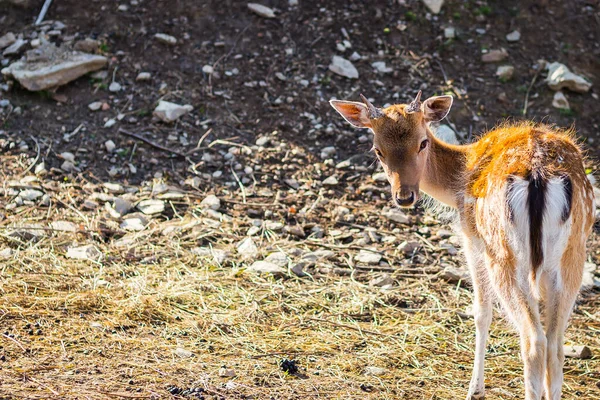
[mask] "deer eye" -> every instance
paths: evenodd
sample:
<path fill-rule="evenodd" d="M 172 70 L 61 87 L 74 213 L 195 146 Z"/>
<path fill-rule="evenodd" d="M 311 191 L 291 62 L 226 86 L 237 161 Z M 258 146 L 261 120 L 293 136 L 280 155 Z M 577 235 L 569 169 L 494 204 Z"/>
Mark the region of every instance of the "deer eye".
<path fill-rule="evenodd" d="M 428 139 L 426 139 L 421 142 L 419 152 L 426 148 L 428 144 Z"/>
<path fill-rule="evenodd" d="M 377 157 L 379 158 L 383 158 L 383 155 L 379 149 L 375 148 L 374 151 Z"/>

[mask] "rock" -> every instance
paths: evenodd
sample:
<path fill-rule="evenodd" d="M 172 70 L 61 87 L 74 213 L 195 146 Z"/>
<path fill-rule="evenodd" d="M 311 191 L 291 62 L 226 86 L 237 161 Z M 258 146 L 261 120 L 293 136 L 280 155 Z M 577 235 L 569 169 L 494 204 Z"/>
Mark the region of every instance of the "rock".
<path fill-rule="evenodd" d="M 440 249 L 442 249 L 446 251 L 450 256 L 455 256 L 458 254 L 458 250 L 451 244 L 447 243 L 443 243 L 445 244 L 440 244 Z"/>
<path fill-rule="evenodd" d="M 509 65 L 505 65 L 507 66 L 499 66 L 497 69 L 496 74 L 501 80 L 505 80 L 505 81 L 509 80 L 513 77 L 514 71 L 514 67 Z"/>
<path fill-rule="evenodd" d="M 446 27 L 444 30 L 444 37 L 447 39 L 452 39 L 456 37 L 456 31 L 454 27 Z"/>
<path fill-rule="evenodd" d="M 392 208 L 387 211 L 383 211 L 383 216 L 392 221 L 397 223 L 404 224 L 410 224 L 410 220 L 408 216 L 403 212 L 401 210 L 394 208 Z"/>
<path fill-rule="evenodd" d="M 564 348 L 564 354 L 566 357 L 582 359 L 588 359 L 592 357 L 592 353 L 590 349 L 586 346 L 580 345 L 564 345 L 563 350 Z"/>
<path fill-rule="evenodd" d="M 140 231 L 144 230 L 146 225 L 147 225 L 147 221 L 146 221 L 140 217 L 134 217 L 136 218 L 132 218 L 126 219 L 121 223 L 120 228 L 125 230 L 128 231 Z"/>
<path fill-rule="evenodd" d="M 115 143 L 111 140 L 107 140 L 104 144 L 107 151 L 107 152 L 112 153 L 116 148 L 116 147 Z"/>
<path fill-rule="evenodd" d="M 113 207 L 114 209 L 121 217 L 125 215 L 131 211 L 134 207 L 134 205 L 129 201 L 120 197 L 116 197 L 118 198 L 115 198 Z"/>
<path fill-rule="evenodd" d="M 446 265 L 441 275 L 441 278 L 451 283 L 456 283 L 460 281 L 466 281 L 470 279 L 470 274 L 466 269 L 458 268 L 451 265 Z"/>
<path fill-rule="evenodd" d="M 66 172 L 71 172 L 76 170 L 76 167 L 74 163 L 70 161 L 64 161 L 61 165 L 61 169 Z"/>
<path fill-rule="evenodd" d="M 362 56 L 361 58 L 360 54 L 355 51 L 350 55 L 350 61 L 356 61 L 361 60 Z"/>
<path fill-rule="evenodd" d="M 137 75 L 136 80 L 137 81 L 147 81 L 151 79 L 151 74 L 148 72 L 141 72 Z"/>
<path fill-rule="evenodd" d="M 17 39 L 15 35 L 11 32 L 8 32 L 0 38 L 0 50 L 2 50 L 10 46 L 15 43 Z"/>
<path fill-rule="evenodd" d="M 398 246 L 398 250 L 405 254 L 407 256 L 412 256 L 421 246 L 419 242 L 415 241 L 404 241 Z"/>
<path fill-rule="evenodd" d="M 202 69 L 203 72 L 210 75 L 211 74 L 213 74 L 214 70 L 213 66 L 209 65 L 204 65 Z"/>
<path fill-rule="evenodd" d="M 270 254 L 266 257 L 264 261 L 267 262 L 271 263 L 279 267 L 287 267 L 288 263 L 288 258 L 286 254 L 282 252 L 276 252 Z"/>
<path fill-rule="evenodd" d="M 105 182 L 102 186 L 110 193 L 119 194 L 124 193 L 125 191 L 124 187 L 120 184 L 118 183 Z"/>
<path fill-rule="evenodd" d="M 265 261 L 255 261 L 251 266 L 247 268 L 247 270 L 259 273 L 266 273 L 271 274 L 278 277 L 283 276 L 287 273 L 287 270 L 273 263 Z"/>
<path fill-rule="evenodd" d="M 388 182 L 387 175 L 385 172 L 377 172 L 379 173 L 375 173 L 372 175 L 372 179 L 377 182 L 387 183 Z"/>
<path fill-rule="evenodd" d="M 332 62 L 329 66 L 329 70 L 341 76 L 352 79 L 358 79 L 359 75 L 358 71 L 351 62 L 342 57 L 334 55 L 332 58 Z"/>
<path fill-rule="evenodd" d="M 208 195 L 207 197 L 203 199 L 200 205 L 203 208 L 209 208 L 213 210 L 217 210 L 220 208 L 221 204 L 220 200 L 217 196 L 213 195 Z"/>
<path fill-rule="evenodd" d="M 560 90 L 564 88 L 577 92 L 582 93 L 588 92 L 592 85 L 593 84 L 580 76 L 573 73 L 563 64 L 556 62 L 547 65 L 548 74 L 546 81 L 549 87 L 554 90 Z"/>
<path fill-rule="evenodd" d="M 236 375 L 236 373 L 234 369 L 224 368 L 226 367 L 221 367 L 218 372 L 219 377 L 235 377 Z"/>
<path fill-rule="evenodd" d="M 27 45 L 28 41 L 23 39 L 17 39 L 16 41 L 4 50 L 3 55 L 3 56 L 7 56 L 16 55 L 20 54 L 23 49 Z"/>
<path fill-rule="evenodd" d="M 322 181 L 323 185 L 331 186 L 335 186 L 336 185 L 339 183 L 338 180 L 335 175 L 333 175 Z"/>
<path fill-rule="evenodd" d="M 291 269 L 291 270 L 295 275 L 299 277 L 303 277 L 308 276 L 308 274 L 304 272 L 304 268 L 308 266 L 308 263 L 306 262 L 301 261 L 293 266 Z"/>
<path fill-rule="evenodd" d="M 178 346 L 174 352 L 174 354 L 181 358 L 189 358 L 193 356 L 193 353 L 189 350 L 179 347 Z"/>
<path fill-rule="evenodd" d="M 354 261 L 367 264 L 377 265 L 380 261 L 382 257 L 382 255 L 381 254 L 365 250 L 360 250 L 359 254 L 354 257 Z"/>
<path fill-rule="evenodd" d="M 218 264 L 223 264 L 227 258 L 228 254 L 226 251 L 212 248 L 200 247 L 196 247 L 191 250 L 192 253 L 202 257 L 212 257 L 214 261 Z"/>
<path fill-rule="evenodd" d="M 1 250 L 0 251 L 0 259 L 7 259 L 11 257 L 14 253 L 14 251 L 10 248 L 5 248 Z"/>
<path fill-rule="evenodd" d="M 116 119 L 112 118 L 106 121 L 103 127 L 106 128 L 110 128 L 116 124 L 117 123 Z"/>
<path fill-rule="evenodd" d="M 154 116 L 163 121 L 169 123 L 176 121 L 177 119 L 193 110 L 193 106 L 189 105 L 183 105 L 183 106 L 173 103 L 161 100 L 155 109 L 153 113 Z"/>
<path fill-rule="evenodd" d="M 78 227 L 74 223 L 67 221 L 52 221 L 54 222 L 50 223 L 50 227 L 55 231 L 65 232 L 69 232 L 74 233 L 78 231 Z"/>
<path fill-rule="evenodd" d="M 503 48 L 500 49 L 492 50 L 482 55 L 481 60 L 485 63 L 492 63 L 499 62 L 503 61 L 508 58 L 508 52 Z"/>
<path fill-rule="evenodd" d="M 562 109 L 570 109 L 570 106 L 568 101 L 565 95 L 560 91 L 556 92 L 555 93 L 553 99 L 552 104 L 555 108 Z"/>
<path fill-rule="evenodd" d="M 248 3 L 247 6 L 249 10 L 262 17 L 267 18 L 275 18 L 275 15 L 274 11 L 270 8 L 260 4 L 256 3 Z"/>
<path fill-rule="evenodd" d="M 117 82 L 112 82 L 109 86 L 108 90 L 111 92 L 117 92 L 121 90 L 121 85 Z"/>
<path fill-rule="evenodd" d="M 303 228 L 299 225 L 289 225 L 284 227 L 284 232 L 297 237 L 299 238 L 303 238 L 305 237 L 305 233 Z"/>
<path fill-rule="evenodd" d="M 382 275 L 382 276 L 374 278 L 369 281 L 369 286 L 374 287 L 385 287 L 390 288 L 393 286 L 394 280 L 389 274 L 386 273 Z"/>
<path fill-rule="evenodd" d="M 97 111 L 101 109 L 103 103 L 99 101 L 97 102 L 93 102 L 88 105 L 88 108 L 92 111 Z"/>
<path fill-rule="evenodd" d="M 334 146 L 329 146 L 321 149 L 320 157 L 323 159 L 331 158 L 336 152 L 336 147 Z"/>
<path fill-rule="evenodd" d="M 77 41 L 74 45 L 74 49 L 80 51 L 87 53 L 94 53 L 98 52 L 100 45 L 101 47 L 101 43 L 100 41 L 89 38 L 85 38 L 85 39 Z"/>
<path fill-rule="evenodd" d="M 154 36 L 157 40 L 163 43 L 170 45 L 176 45 L 177 43 L 177 39 L 173 36 L 162 33 L 156 33 Z"/>
<path fill-rule="evenodd" d="M 453 129 L 449 125 L 441 124 L 434 132 L 435 136 L 443 141 L 447 143 L 456 145 L 460 144 L 457 136 Z"/>
<path fill-rule="evenodd" d="M 164 201 L 155 199 L 146 199 L 148 200 L 143 200 L 138 203 L 136 207 L 143 213 L 147 215 L 159 214 L 163 212 L 165 208 L 165 204 Z"/>
<path fill-rule="evenodd" d="M 510 42 L 516 42 L 520 40 L 521 36 L 520 32 L 516 30 L 515 30 L 506 35 L 506 40 Z"/>
<path fill-rule="evenodd" d="M 241 241 L 238 245 L 236 249 L 237 251 L 245 260 L 254 258 L 259 254 L 258 249 L 254 241 L 250 238 L 246 238 Z"/>
<path fill-rule="evenodd" d="M 75 247 L 69 247 L 66 254 L 67 258 L 75 259 L 86 260 L 98 261 L 103 258 L 103 254 L 93 245 L 85 245 L 87 246 Z"/>
<path fill-rule="evenodd" d="M 22 86 L 31 91 L 39 91 L 61 86 L 78 78 L 85 74 L 102 68 L 107 64 L 108 60 L 106 57 L 67 50 L 62 48 L 58 48 L 50 43 L 46 42 L 39 48 L 28 51 L 25 57 L 2 70 L 2 74 L 7 77 L 11 77 L 18 81 Z"/>
<path fill-rule="evenodd" d="M 43 196 L 44 194 L 43 192 L 38 190 L 32 189 L 28 189 L 24 190 L 19 193 L 19 197 L 24 200 L 31 201 L 33 201 Z"/>
<path fill-rule="evenodd" d="M 593 263 L 585 262 L 584 266 L 583 277 L 581 285 L 581 290 L 583 291 L 590 290 L 594 288 L 600 288 L 600 280 L 595 278 L 595 274 L 598 267 Z"/>
<path fill-rule="evenodd" d="M 422 0 L 425 6 L 434 14 L 439 14 L 444 3 L 444 0 Z"/>
<path fill-rule="evenodd" d="M 371 64 L 373 68 L 374 68 L 379 72 L 384 73 L 388 73 L 393 72 L 393 68 L 391 67 L 387 67 L 385 62 L 381 61 L 376 61 L 378 62 L 374 62 Z"/>
<path fill-rule="evenodd" d="M 371 376 L 380 376 L 384 375 L 388 373 L 388 369 L 374 366 L 367 366 L 365 369 L 364 375 Z"/>
<path fill-rule="evenodd" d="M 318 250 L 313 252 L 307 253 L 302 256 L 302 260 L 305 261 L 315 262 L 320 261 L 327 260 L 335 256 L 334 252 L 330 250 Z"/>

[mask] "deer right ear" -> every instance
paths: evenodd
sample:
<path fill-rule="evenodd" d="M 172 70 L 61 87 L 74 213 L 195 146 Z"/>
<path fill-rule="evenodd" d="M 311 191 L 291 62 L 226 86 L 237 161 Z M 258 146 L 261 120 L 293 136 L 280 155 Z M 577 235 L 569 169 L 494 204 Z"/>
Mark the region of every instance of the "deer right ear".
<path fill-rule="evenodd" d="M 355 127 L 360 128 L 373 128 L 369 118 L 369 114 L 367 106 L 361 103 L 348 101 L 334 100 L 330 100 L 330 103 L 333 108 L 344 117 L 345 120 Z"/>

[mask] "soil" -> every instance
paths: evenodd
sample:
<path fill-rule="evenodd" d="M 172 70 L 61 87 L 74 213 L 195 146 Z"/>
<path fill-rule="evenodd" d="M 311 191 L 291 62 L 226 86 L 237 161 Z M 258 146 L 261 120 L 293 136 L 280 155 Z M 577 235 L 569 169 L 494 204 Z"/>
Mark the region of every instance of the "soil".
<path fill-rule="evenodd" d="M 600 3 L 596 0 L 563 2 L 531 1 L 446 1 L 438 16 L 432 16 L 419 0 L 342 1 L 261 1 L 277 13 L 272 20 L 255 15 L 240 0 L 110 1 L 54 0 L 45 19 L 67 25 L 52 41 L 66 44 L 88 37 L 101 41 L 97 52 L 109 57 L 107 78 L 83 77 L 54 91 L 31 93 L 16 85 L 0 96 L 12 104 L 0 113 L 1 174 L 6 184 L 0 221 L 2 231 L 26 224 L 74 221 L 75 233 L 59 233 L 45 226 L 17 236 L 3 235 L 0 244 L 13 250 L 0 277 L 0 323 L 3 331 L 0 353 L 0 398 L 182 398 L 239 399 L 370 398 L 445 399 L 466 391 L 472 359 L 473 325 L 465 313 L 471 291 L 442 273 L 462 263 L 439 232 L 446 222 L 419 207 L 408 212 L 408 223 L 393 222 L 383 215 L 389 204 L 388 185 L 371 177 L 377 172 L 368 132 L 350 128 L 327 102 L 332 98 L 356 100 L 361 92 L 379 106 L 411 100 L 420 89 L 426 97 L 447 92 L 456 99 L 448 119 L 465 144 L 503 120 L 531 119 L 575 128 L 589 155 L 587 165 L 593 172 L 600 153 L 598 99 L 600 71 Z M 336 254 L 325 263 L 305 266 L 311 279 L 247 277 L 244 270 L 249 264 L 234 249 L 258 221 L 283 223 L 284 230 L 261 229 L 259 255 L 285 250 L 294 264 L 309 250 L 330 249 Z M 517 337 L 505 323 L 493 330 L 488 382 L 493 389 L 488 398 L 516 398 L 523 393 Z M 540 60 L 562 62 L 594 83 L 589 94 L 565 92 L 572 110 L 560 111 L 551 105 L 554 92 L 546 86 Z M 582 295 L 567 339 L 598 351 L 598 291 Z M 116 194 L 136 204 L 140 199 L 166 199 L 167 209 L 150 217 L 145 231 L 129 233 L 113 210 Z M 565 396 L 598 398 L 598 355 L 591 360 L 567 360 Z M 7 32 L 30 34 L 43 1 L 31 0 L 25 8 L 0 0 L 0 36 Z M 159 100 L 193 105 L 194 110 L 170 126 L 151 116 Z M 333 54 L 348 58 L 356 51 L 363 58 L 353 62 L 361 76 L 353 81 L 328 70 Z M 96 246 L 107 258 L 98 263 L 64 257 L 68 247 L 84 243 Z M 359 269 L 351 261 L 367 244 L 385 256 L 380 266 Z M 191 251 L 198 247 L 222 247 L 232 258 L 219 266 Z M 49 207 L 39 200 L 14 206 L 18 192 L 31 186 L 54 199 Z M 198 205 L 208 192 L 222 199 L 217 220 Z M 507 48 L 509 59 L 499 64 L 482 64 L 482 51 Z M 514 78 L 504 82 L 494 76 L 498 65 L 514 65 Z M 233 387 L 215 372 L 225 364 L 238 372 Z M 373 281 L 390 273 L 393 290 L 384 295 Z M 64 152 L 74 153 L 77 171 L 63 172 Z M 363 374 L 367 364 L 388 368 L 383 378 Z M 590 239 L 590 261 L 599 264 L 597 234 Z M 159 32 L 178 38 L 174 47 L 153 38 Z M 23 182 L 42 161 L 47 173 Z M 402 252 L 397 245 L 404 241 L 418 245 L 412 254 Z M 381 74 L 370 65 L 381 60 L 393 71 Z M 519 42 L 508 42 L 504 36 L 515 29 L 522 33 Z M 108 104 L 108 110 L 91 111 L 87 104 L 98 101 Z M 301 366 L 296 375 L 283 371 L 283 363 Z M 175 346 L 192 349 L 194 356 L 174 354 Z M 447 25 L 456 28 L 456 39 L 443 38 Z M 107 90 L 113 79 L 124 88 L 116 94 Z M 151 73 L 150 81 L 135 81 L 141 71 Z M 108 181 L 122 186 L 118 193 L 103 184 Z M 107 139 L 116 144 L 114 153 L 105 149 Z M 335 49 L 346 40 L 352 45 L 346 51 Z M 324 179 L 334 176 L 338 184 L 324 185 Z M 104 123 L 114 117 L 118 123 L 107 129 Z M 34 230 L 51 231 L 41 240 Z"/>

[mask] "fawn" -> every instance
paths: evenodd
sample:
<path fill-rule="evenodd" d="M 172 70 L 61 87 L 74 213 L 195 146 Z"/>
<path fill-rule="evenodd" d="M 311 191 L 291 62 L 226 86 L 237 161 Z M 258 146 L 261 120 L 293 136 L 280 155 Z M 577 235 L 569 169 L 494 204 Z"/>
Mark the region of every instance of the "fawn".
<path fill-rule="evenodd" d="M 572 132 L 532 123 L 507 124 L 485 134 L 476 142 L 466 145 L 450 145 L 436 138 L 429 128 L 431 122 L 440 121 L 448 114 L 453 100 L 451 96 L 436 96 L 421 102 L 420 91 L 413 102 L 378 109 L 361 95 L 363 103 L 331 100 L 330 104 L 354 127 L 370 129 L 374 134 L 373 149 L 384 169 L 391 187 L 393 200 L 400 207 L 410 207 L 419 199 L 419 189 L 439 201 L 458 210 L 464 250 L 474 289 L 474 315 L 476 330 L 475 361 L 467 399 L 483 399 L 485 394 L 484 375 L 485 348 L 492 316 L 492 302 L 497 299 L 519 332 L 525 379 L 525 396 L 527 400 L 541 399 L 544 393 L 547 400 L 560 400 L 563 380 L 563 335 L 582 280 L 586 241 L 593 227 L 595 206 L 593 189 L 585 174 L 582 152 L 572 138 Z M 540 306 L 545 306 L 544 327 L 541 322 Z"/>

